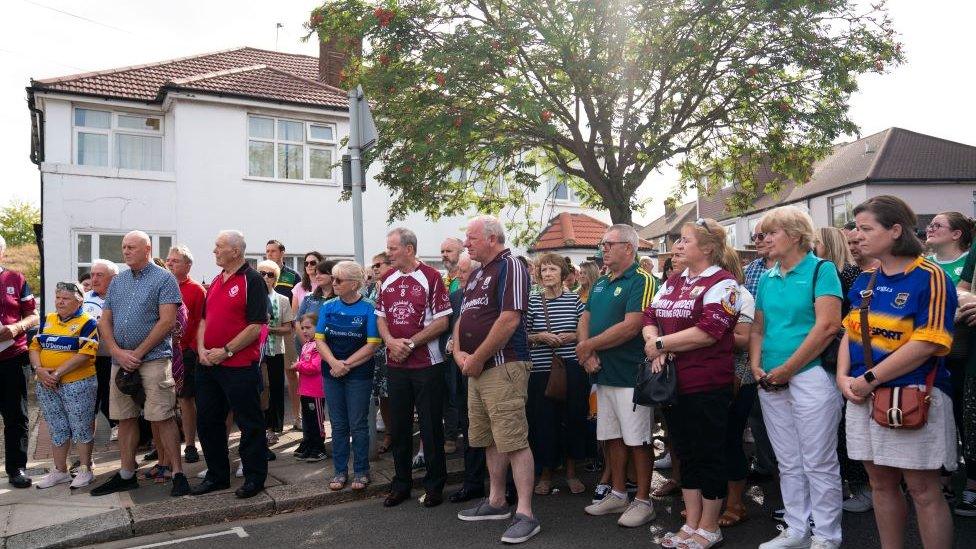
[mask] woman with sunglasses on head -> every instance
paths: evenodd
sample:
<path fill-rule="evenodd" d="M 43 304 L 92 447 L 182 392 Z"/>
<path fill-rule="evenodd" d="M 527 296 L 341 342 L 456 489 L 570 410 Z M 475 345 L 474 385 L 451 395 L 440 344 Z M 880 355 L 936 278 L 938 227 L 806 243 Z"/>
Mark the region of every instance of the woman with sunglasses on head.
<path fill-rule="evenodd" d="M 311 293 L 305 295 L 298 309 L 296 318 L 300 318 L 306 314 L 311 313 L 317 313 L 321 305 L 325 302 L 335 297 L 333 289 L 333 282 L 332 271 L 337 261 L 327 260 L 318 263 L 315 269 L 315 273 L 312 278 L 314 288 Z"/>
<path fill-rule="evenodd" d="M 862 254 L 880 260 L 879 268 L 861 274 L 850 291 L 852 310 L 844 321 L 847 329 L 838 359 L 837 384 L 847 401 L 846 418 L 847 443 L 851 458 L 862 460 L 869 474 L 873 495 L 874 511 L 882 548 L 903 548 L 908 512 L 902 482 L 913 501 L 921 540 L 926 549 L 947 549 L 952 546 L 953 526 L 949 509 L 941 490 L 940 469 L 956 470 L 956 433 L 951 407 L 949 374 L 943 357 L 949 352 L 953 337 L 953 320 L 957 299 L 949 277 L 938 265 L 922 257 L 923 246 L 913 232 L 917 218 L 908 205 L 897 197 L 885 195 L 868 199 L 853 210 L 858 230 L 855 237 Z M 916 397 L 926 400 L 927 420 L 913 421 L 919 416 L 903 405 Z M 897 428 L 907 423 L 916 423 L 916 429 Z M 875 405 L 891 406 L 879 415 Z"/>
<path fill-rule="evenodd" d="M 787 528 L 777 537 L 760 545 L 760 549 L 796 548 L 835 549 L 841 545 L 842 484 L 837 453 L 837 433 L 843 402 L 832 377 L 823 368 L 820 356 L 841 329 L 842 290 L 837 269 L 832 262 L 818 259 L 811 250 L 815 234 L 811 217 L 796 206 L 783 206 L 764 214 L 757 229 L 763 233 L 766 251 L 775 264 L 758 279 L 755 317 L 750 336 L 749 357 L 753 373 L 760 385 L 759 395 L 765 427 L 778 461 Z M 814 521 L 811 538 L 810 516 Z"/>
<path fill-rule="evenodd" d="M 263 361 L 267 366 L 269 399 L 266 417 L 268 446 L 277 443 L 279 434 L 283 432 L 284 414 L 284 393 L 285 377 L 284 366 L 286 341 L 293 332 L 294 317 L 288 298 L 276 292 L 274 288 L 280 274 L 280 268 L 273 260 L 262 260 L 257 265 L 257 271 L 264 279 L 268 287 L 269 307 L 268 337 L 264 345 Z"/>

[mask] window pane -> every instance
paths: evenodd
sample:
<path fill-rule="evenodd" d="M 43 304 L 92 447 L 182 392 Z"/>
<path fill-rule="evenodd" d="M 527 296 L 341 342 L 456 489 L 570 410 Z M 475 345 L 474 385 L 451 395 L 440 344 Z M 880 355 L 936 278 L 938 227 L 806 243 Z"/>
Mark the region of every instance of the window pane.
<path fill-rule="evenodd" d="M 158 249 L 155 254 L 157 257 L 161 257 L 165 258 L 168 254 L 169 251 L 172 246 L 172 237 L 168 236 L 159 236 L 158 239 Z"/>
<path fill-rule="evenodd" d="M 304 142 L 304 124 L 301 122 L 288 121 L 284 120 L 278 120 L 278 140 Z"/>
<path fill-rule="evenodd" d="M 299 180 L 303 179 L 303 145 L 296 145 L 278 144 L 278 178 Z"/>
<path fill-rule="evenodd" d="M 249 157 L 249 175 L 260 177 L 274 177 L 273 168 L 274 147 L 273 143 L 263 142 L 249 141 L 248 153 Z"/>
<path fill-rule="evenodd" d="M 248 118 L 249 137 L 259 138 L 272 139 L 274 138 L 274 119 L 250 116 Z"/>
<path fill-rule="evenodd" d="M 138 135 L 116 134 L 116 155 L 118 167 L 126 169 L 162 171 L 162 138 Z"/>
<path fill-rule="evenodd" d="M 310 131 L 311 139 L 315 140 L 334 141 L 334 136 L 333 131 L 331 126 L 310 125 Z"/>
<path fill-rule="evenodd" d="M 108 142 L 109 136 L 104 134 L 94 134 L 78 132 L 78 165 L 101 166 L 108 166 Z"/>
<path fill-rule="evenodd" d="M 314 148 L 310 150 L 310 178 L 317 179 L 332 180 L 332 151 L 327 149 L 320 149 Z"/>
<path fill-rule="evenodd" d="M 161 118 L 149 116 L 128 115 L 118 114 L 118 128 L 152 131 L 160 131 Z"/>
<path fill-rule="evenodd" d="M 75 126 L 108 129 L 111 127 L 111 112 L 98 111 L 86 109 L 75 109 Z"/>
<path fill-rule="evenodd" d="M 98 235 L 99 257 L 105 259 L 118 263 L 124 263 L 121 252 L 123 235 L 111 234 Z"/>
<path fill-rule="evenodd" d="M 568 200 L 569 198 L 568 186 L 564 183 L 558 183 L 555 189 L 554 193 L 554 197 L 559 200 Z"/>
<path fill-rule="evenodd" d="M 92 236 L 89 234 L 79 234 L 77 238 L 77 259 L 79 263 L 91 263 L 92 259 Z"/>

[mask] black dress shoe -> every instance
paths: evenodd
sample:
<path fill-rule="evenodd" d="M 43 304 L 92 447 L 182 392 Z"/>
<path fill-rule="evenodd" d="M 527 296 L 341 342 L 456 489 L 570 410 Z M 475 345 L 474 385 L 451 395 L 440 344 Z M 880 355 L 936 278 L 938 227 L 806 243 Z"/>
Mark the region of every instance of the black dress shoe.
<path fill-rule="evenodd" d="M 479 490 L 475 489 L 461 488 L 449 496 L 449 501 L 453 503 L 460 503 L 469 501 L 473 499 L 481 499 L 485 497 L 485 493 L 484 489 Z"/>
<path fill-rule="evenodd" d="M 230 483 L 218 483 L 208 479 L 204 479 L 201 483 L 191 488 L 190 493 L 192 495 L 203 495 L 215 491 L 226 489 L 230 487 Z"/>
<path fill-rule="evenodd" d="M 443 503 L 443 494 L 440 492 L 434 493 L 430 492 L 426 492 L 421 498 L 421 502 L 424 507 L 429 508 L 435 507 Z"/>
<path fill-rule="evenodd" d="M 402 503 L 410 498 L 409 492 L 390 492 L 387 496 L 383 503 L 384 507 L 393 507 L 398 505 Z"/>
<path fill-rule="evenodd" d="M 17 469 L 16 473 L 8 477 L 8 483 L 12 485 L 16 488 L 29 488 L 32 484 L 31 478 L 26 473 L 26 469 L 21 468 Z"/>
<path fill-rule="evenodd" d="M 184 473 L 174 473 L 172 481 L 171 497 L 178 497 L 190 494 L 190 487 Z"/>
<path fill-rule="evenodd" d="M 194 463 L 199 461 L 200 457 L 198 451 L 195 446 L 187 446 L 184 451 L 184 463 Z"/>
<path fill-rule="evenodd" d="M 143 460 L 146 461 L 153 461 L 158 460 L 158 452 L 155 448 L 143 456 Z"/>
<path fill-rule="evenodd" d="M 266 451 L 266 461 L 272 461 L 276 460 L 276 454 L 272 451 L 269 449 L 267 450 Z"/>
<path fill-rule="evenodd" d="M 117 492 L 130 490 L 138 488 L 138 481 L 136 476 L 134 475 L 128 480 L 122 478 L 120 473 L 116 473 L 106 482 L 96 487 L 90 491 L 90 496 L 101 496 L 111 494 Z"/>
<path fill-rule="evenodd" d="M 264 488 L 251 481 L 246 481 L 243 485 L 235 491 L 236 498 L 245 499 L 253 497 L 259 494 Z"/>

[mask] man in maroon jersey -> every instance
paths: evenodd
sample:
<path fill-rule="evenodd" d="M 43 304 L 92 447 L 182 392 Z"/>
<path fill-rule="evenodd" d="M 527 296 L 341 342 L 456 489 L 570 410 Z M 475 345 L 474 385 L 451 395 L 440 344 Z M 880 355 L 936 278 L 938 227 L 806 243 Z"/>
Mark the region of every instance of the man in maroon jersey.
<path fill-rule="evenodd" d="M 396 228 L 387 234 L 387 254 L 394 268 L 382 277 L 375 311 L 378 330 L 387 348 L 389 406 L 391 423 L 388 427 L 392 436 L 392 449 L 395 465 L 395 473 L 390 492 L 384 502 L 385 507 L 395 506 L 409 498 L 412 481 L 411 467 L 413 412 L 415 406 L 419 417 L 421 437 L 427 463 L 424 481 L 425 493 L 420 502 L 426 507 L 433 507 L 443 502 L 443 489 L 447 476 L 444 450 L 443 403 L 445 396 L 445 363 L 438 336 L 447 330 L 452 309 L 447 291 L 440 273 L 417 259 L 417 237 L 410 229 Z"/>

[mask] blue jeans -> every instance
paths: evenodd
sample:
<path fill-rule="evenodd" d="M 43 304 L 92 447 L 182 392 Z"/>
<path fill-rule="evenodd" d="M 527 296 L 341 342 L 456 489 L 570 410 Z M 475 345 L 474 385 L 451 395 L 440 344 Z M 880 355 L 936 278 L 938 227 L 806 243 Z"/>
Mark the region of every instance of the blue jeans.
<path fill-rule="evenodd" d="M 355 475 L 367 474 L 369 470 L 368 452 L 369 446 L 368 416 L 372 386 L 372 377 L 362 379 L 334 378 L 324 374 L 324 387 L 332 430 L 333 444 L 333 458 L 336 474 L 347 473 L 351 440 L 354 457 L 353 468 Z"/>

